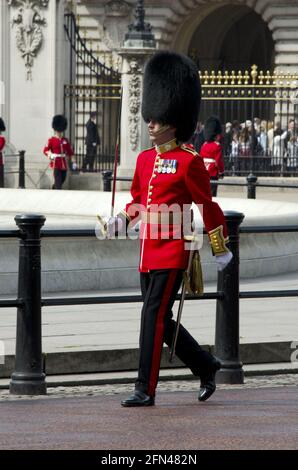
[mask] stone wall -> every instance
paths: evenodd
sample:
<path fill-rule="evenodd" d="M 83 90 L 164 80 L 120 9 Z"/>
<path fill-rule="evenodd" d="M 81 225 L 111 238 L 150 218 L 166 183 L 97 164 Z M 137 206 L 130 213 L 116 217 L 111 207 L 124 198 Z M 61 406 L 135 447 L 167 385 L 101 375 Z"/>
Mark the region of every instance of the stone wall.
<path fill-rule="evenodd" d="M 42 238 L 42 292 L 58 292 L 97 291 L 109 289 L 138 288 L 139 278 L 137 269 L 139 254 L 139 240 L 99 240 L 95 237 L 67 238 Z M 15 228 L 14 217 L 16 213 L 43 213 L 46 217 L 45 229 L 57 228 L 61 229 L 78 228 L 96 229 L 96 214 L 107 217 L 110 212 L 111 194 L 93 191 L 67 191 L 25 190 L 2 189 L 0 193 L 0 228 Z M 257 234 L 241 235 L 240 252 L 241 263 L 240 268 L 242 278 L 253 278 L 290 272 L 298 271 L 298 233 L 280 233 L 278 234 Z M 231 198 L 219 198 L 217 200 L 223 210 L 233 210 L 245 213 L 244 226 L 273 225 L 297 225 L 298 204 L 265 200 L 251 200 Z M 1 239 L 0 248 L 0 294 L 15 295 L 17 290 L 18 242 L 13 239 Z M 201 254 L 205 281 L 215 280 L 217 275 L 216 267 L 207 238 L 205 236 Z M 130 199 L 129 192 L 117 193 L 116 206 L 116 214 Z M 199 223 L 198 212 L 196 216 Z"/>
<path fill-rule="evenodd" d="M 51 121 L 53 114 L 63 112 L 63 86 L 68 78 L 68 49 L 63 29 L 63 19 L 64 11 L 70 3 L 68 0 L 30 1 L 26 3 L 25 14 L 20 9 L 22 0 L 1 1 L 0 8 L 0 81 L 4 83 L 5 91 L 5 103 L 0 104 L 0 112 L 7 124 L 6 139 L 18 150 L 25 149 L 27 170 L 36 183 L 45 167 L 45 161 L 41 151 L 51 133 Z M 79 23 L 85 39 L 92 44 L 93 51 L 98 49 L 98 57 L 108 65 L 119 65 L 119 49 L 122 45 L 127 26 L 133 21 L 135 0 L 77 0 L 76 12 L 80 17 Z M 226 0 L 149 0 L 145 2 L 146 12 L 146 21 L 151 22 L 159 47 L 174 49 L 187 53 L 192 36 L 201 23 L 210 13 L 227 4 Z M 275 66 L 278 71 L 298 72 L 298 35 L 297 31 L 298 13 L 298 3 L 291 0 L 231 0 L 228 4 L 234 5 L 236 13 L 239 6 L 245 6 L 253 9 L 265 22 L 272 33 L 275 51 Z M 35 35 L 34 41 L 38 44 L 31 55 L 27 53 L 22 30 L 27 23 Z M 222 17 L 223 31 L 227 20 Z"/>

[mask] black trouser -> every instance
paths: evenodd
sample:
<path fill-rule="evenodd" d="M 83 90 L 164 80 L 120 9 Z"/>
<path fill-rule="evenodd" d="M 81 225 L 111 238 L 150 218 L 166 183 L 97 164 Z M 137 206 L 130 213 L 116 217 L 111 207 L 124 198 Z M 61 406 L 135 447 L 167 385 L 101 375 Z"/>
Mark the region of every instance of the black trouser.
<path fill-rule="evenodd" d="M 211 187 L 211 191 L 212 197 L 216 197 L 217 196 L 217 192 L 218 184 L 217 185 L 218 178 L 216 177 L 212 177 L 210 180 Z"/>
<path fill-rule="evenodd" d="M 87 145 L 86 152 L 86 156 L 83 163 L 83 169 L 86 169 L 88 164 L 88 166 L 90 171 L 93 171 L 94 167 L 95 157 L 96 157 L 97 147 L 92 145 Z"/>
<path fill-rule="evenodd" d="M 170 348 L 172 345 L 172 340 L 174 335 L 176 323 L 172 318 L 173 316 L 172 309 L 174 302 L 182 281 L 183 271 L 179 269 L 166 269 L 164 270 L 154 270 L 149 273 L 141 273 L 141 284 L 142 296 L 144 301 L 141 318 L 140 341 L 140 353 L 138 378 L 136 382 L 136 389 L 144 392 L 151 396 L 154 396 L 158 380 L 162 348 L 164 341 Z M 213 360 L 213 356 L 202 349 L 195 339 L 191 336 L 185 328 L 180 324 L 176 347 L 176 356 L 189 368 L 196 377 L 207 371 Z"/>
<path fill-rule="evenodd" d="M 52 188 L 53 189 L 62 189 L 62 186 L 65 181 L 67 174 L 67 170 L 63 170 L 55 168 L 53 173 L 54 175 L 54 184 Z"/>

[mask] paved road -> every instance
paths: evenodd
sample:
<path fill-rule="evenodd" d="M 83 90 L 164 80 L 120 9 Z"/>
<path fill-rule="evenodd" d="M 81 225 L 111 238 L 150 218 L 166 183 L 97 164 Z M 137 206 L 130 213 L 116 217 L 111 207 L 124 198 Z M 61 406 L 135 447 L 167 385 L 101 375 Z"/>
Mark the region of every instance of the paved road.
<path fill-rule="evenodd" d="M 297 386 L 247 388 L 243 386 L 220 388 L 207 403 L 198 403 L 196 391 L 158 391 L 156 407 L 133 409 L 122 408 L 118 402 L 127 394 L 120 388 L 120 394 L 99 394 L 71 397 L 66 395 L 60 397 L 24 399 L 12 398 L 1 401 L 0 449 L 70 449 L 131 450 L 178 449 L 182 450 L 221 449 L 298 449 L 298 397 Z"/>

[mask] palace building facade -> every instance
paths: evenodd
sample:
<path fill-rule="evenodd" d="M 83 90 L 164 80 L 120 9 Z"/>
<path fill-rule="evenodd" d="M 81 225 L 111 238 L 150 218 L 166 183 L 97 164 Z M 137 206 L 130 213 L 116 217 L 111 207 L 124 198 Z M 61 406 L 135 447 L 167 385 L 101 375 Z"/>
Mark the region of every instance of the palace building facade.
<path fill-rule="evenodd" d="M 146 0 L 142 2 L 135 0 L 0 0 L 0 115 L 6 122 L 7 153 L 22 149 L 26 150 L 26 169 L 32 175 L 33 181 L 37 181 L 47 163 L 42 155 L 42 149 L 51 133 L 51 119 L 55 113 L 66 113 L 69 117 L 69 133 L 80 162 L 84 155 L 84 134 L 85 123 L 91 111 L 98 112 L 101 137 L 102 169 L 108 168 L 110 156 L 114 151 L 119 111 L 122 106 L 121 142 L 121 164 L 124 174 L 130 174 L 134 156 L 146 141 L 140 115 L 141 80 L 144 62 L 154 49 L 153 45 L 125 42 L 128 27 L 135 22 L 139 7 L 145 7 L 145 23 L 151 24 L 157 48 L 174 50 L 189 55 L 197 63 L 202 75 L 239 75 L 239 85 L 247 70 L 250 75 L 253 65 L 259 73 L 289 77 L 293 91 L 297 84 L 295 80 L 298 73 L 298 1 L 288 0 Z M 16 160 L 7 158 L 6 164 L 14 168 Z M 15 185 L 12 178 L 7 180 L 7 185 Z M 122 105 L 120 100 L 122 88 Z"/>

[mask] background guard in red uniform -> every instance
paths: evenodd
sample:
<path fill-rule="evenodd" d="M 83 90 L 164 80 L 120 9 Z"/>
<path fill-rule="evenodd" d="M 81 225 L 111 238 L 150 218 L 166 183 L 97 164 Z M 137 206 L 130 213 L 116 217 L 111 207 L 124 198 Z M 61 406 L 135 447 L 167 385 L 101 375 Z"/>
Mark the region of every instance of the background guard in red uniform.
<path fill-rule="evenodd" d="M 142 115 L 148 126 L 149 135 L 154 147 L 142 152 L 138 157 L 131 190 L 132 200 L 119 215 L 108 220 L 107 229 L 110 239 L 115 231 L 127 233 L 127 227 L 141 218 L 140 233 L 140 265 L 141 289 L 144 302 L 141 317 L 139 369 L 134 394 L 120 403 L 125 407 L 153 406 L 155 402 L 155 392 L 158 380 L 162 348 L 164 342 L 171 348 L 176 323 L 173 319 L 172 308 L 183 278 L 183 273 L 187 267 L 190 252 L 187 240 L 189 235 L 183 234 L 178 238 L 174 237 L 183 222 L 174 221 L 174 217 L 180 212 L 183 220 L 188 218 L 192 202 L 203 205 L 203 217 L 205 226 L 208 231 L 213 252 L 221 270 L 231 260 L 232 255 L 226 246 L 227 232 L 224 216 L 218 205 L 212 201 L 209 178 L 202 159 L 192 148 L 182 143 L 189 140 L 195 128 L 198 117 L 200 101 L 200 85 L 197 67 L 189 58 L 184 55 L 162 51 L 154 55 L 146 65 L 144 78 Z M 176 354 L 191 370 L 195 376 L 200 377 L 199 401 L 206 401 L 215 391 L 215 375 L 220 366 L 220 362 L 208 352 L 202 349 L 198 343 L 180 323 L 176 349 Z M 167 238 L 162 220 L 166 209 L 175 204 L 176 210 L 174 214 L 170 211 Z"/>
<path fill-rule="evenodd" d="M 205 165 L 210 177 L 211 191 L 213 197 L 217 197 L 217 183 L 218 179 L 224 177 L 224 164 L 222 152 L 221 137 L 222 139 L 222 127 L 218 117 L 212 116 L 206 120 L 204 127 L 204 133 L 206 142 L 201 146 L 200 153 L 201 157 L 203 157 Z"/>
<path fill-rule="evenodd" d="M 1 135 L 6 129 L 5 124 L 2 118 L 0 118 L 0 183 L 0 187 L 4 187 L 4 161 L 3 152 L 2 152 L 5 146 L 6 141 L 5 140 L 4 136 Z"/>
<path fill-rule="evenodd" d="M 52 127 L 55 132 L 55 135 L 49 139 L 47 144 L 44 149 L 44 153 L 50 160 L 50 167 L 53 168 L 54 183 L 51 189 L 62 189 L 62 186 L 66 179 L 67 173 L 69 166 L 72 162 L 73 151 L 71 146 L 67 138 L 63 136 L 63 134 L 67 127 L 67 119 L 62 115 L 54 115 L 52 122 Z"/>

